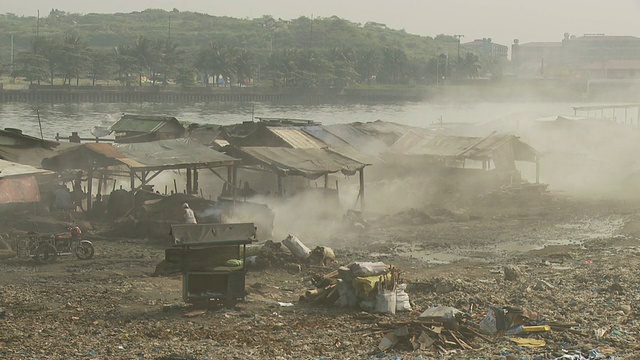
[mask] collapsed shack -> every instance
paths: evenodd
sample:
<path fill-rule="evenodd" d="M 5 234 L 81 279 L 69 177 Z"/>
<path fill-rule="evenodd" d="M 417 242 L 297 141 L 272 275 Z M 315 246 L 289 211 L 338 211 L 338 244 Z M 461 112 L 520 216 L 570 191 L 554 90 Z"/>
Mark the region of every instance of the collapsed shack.
<path fill-rule="evenodd" d="M 356 203 L 360 202 L 360 207 L 364 209 L 364 168 L 369 165 L 347 157 L 329 149 L 307 148 L 309 149 L 276 147 L 234 147 L 229 149 L 228 153 L 235 157 L 242 159 L 243 169 L 258 171 L 265 171 L 276 174 L 277 180 L 277 196 L 285 196 L 285 191 L 282 178 L 290 176 L 299 176 L 313 180 L 324 177 L 324 189 L 328 189 L 328 175 L 340 172 L 348 177 L 359 173 L 359 190 Z"/>
<path fill-rule="evenodd" d="M 89 143 L 83 144 L 41 161 L 44 168 L 60 172 L 67 170 L 82 170 L 86 175 L 86 195 L 87 211 L 92 209 L 94 179 L 97 181 L 97 198 L 101 198 L 102 193 L 108 193 L 107 181 L 113 180 L 113 187 L 110 192 L 115 192 L 116 177 L 122 177 L 129 178 L 130 187 L 128 213 L 135 215 L 135 209 L 142 204 L 136 204 L 136 197 L 131 195 L 146 187 L 149 182 L 165 171 L 176 170 L 184 170 L 186 174 L 187 194 L 190 195 L 199 193 L 198 174 L 200 170 L 208 170 L 225 182 L 232 190 L 232 195 L 235 200 L 235 176 L 236 172 L 235 163 L 236 159 L 211 149 L 189 139 L 172 139 L 143 143 L 119 144 L 95 143 Z M 219 174 L 217 169 L 225 166 L 227 170 L 226 178 Z"/>
<path fill-rule="evenodd" d="M 472 190 L 472 195 L 477 195 L 507 187 L 522 187 L 526 183 L 516 165 L 518 161 L 535 163 L 535 192 L 546 191 L 546 186 L 539 186 L 540 170 L 538 152 L 514 135 L 498 135 L 493 133 L 486 137 L 468 137 L 445 135 L 431 135 L 409 132 L 399 139 L 384 156 L 388 163 L 395 164 L 405 169 L 412 168 L 421 175 L 425 175 L 437 184 L 440 192 L 464 193 Z"/>

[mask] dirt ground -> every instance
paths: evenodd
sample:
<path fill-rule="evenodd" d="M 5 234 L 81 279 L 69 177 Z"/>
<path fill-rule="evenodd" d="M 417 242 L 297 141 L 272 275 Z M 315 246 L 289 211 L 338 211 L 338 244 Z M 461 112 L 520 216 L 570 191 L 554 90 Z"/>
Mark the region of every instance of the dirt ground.
<path fill-rule="evenodd" d="M 108 239 L 90 231 L 84 231 L 96 248 L 96 256 L 87 262 L 64 256 L 52 264 L 38 266 L 30 259 L 0 259 L 0 359 L 356 359 L 377 358 L 400 359 L 521 359 L 592 358 L 640 359 L 638 308 L 640 285 L 637 274 L 640 269 L 640 201 L 614 201 L 559 198 L 541 207 L 482 208 L 453 212 L 437 209 L 412 210 L 371 220 L 362 226 L 344 229 L 327 238 L 303 240 L 313 247 L 320 241 L 334 249 L 339 265 L 355 261 L 382 261 L 402 269 L 415 310 L 394 315 L 375 315 L 357 311 L 314 306 L 299 301 L 314 273 L 328 272 L 333 269 L 305 268 L 296 275 L 279 268 L 252 269 L 247 273 L 247 300 L 232 308 L 212 308 L 197 317 L 183 316 L 193 310 L 181 302 L 181 276 L 153 276 L 156 265 L 163 259 L 165 245 L 153 239 Z M 376 347 L 384 334 L 377 330 L 377 323 L 409 321 L 431 306 L 453 306 L 468 313 L 476 324 L 485 316 L 488 306 L 515 306 L 537 311 L 548 320 L 578 324 L 573 331 L 549 331 L 528 336 L 545 340 L 546 345 L 538 348 L 519 347 L 506 336 L 473 339 L 472 350 L 454 350 L 437 354 L 434 349 L 413 351 L 400 347 L 382 352 Z M 524 272 L 516 281 L 506 281 L 502 270 L 504 265 L 516 265 Z M 539 286 L 541 280 L 550 286 Z"/>

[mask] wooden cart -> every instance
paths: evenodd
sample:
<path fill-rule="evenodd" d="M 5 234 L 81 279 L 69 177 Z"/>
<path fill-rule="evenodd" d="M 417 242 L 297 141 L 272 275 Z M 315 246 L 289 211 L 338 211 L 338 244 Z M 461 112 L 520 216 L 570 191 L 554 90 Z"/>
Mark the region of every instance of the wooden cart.
<path fill-rule="evenodd" d="M 168 263 L 179 263 L 183 275 L 182 288 L 183 301 L 193 304 L 204 305 L 211 303 L 217 303 L 225 305 L 229 305 L 245 299 L 245 277 L 247 269 L 246 246 L 256 241 L 256 229 L 253 223 L 241 223 L 239 224 L 186 224 L 172 225 L 171 230 L 175 245 L 165 251 L 165 258 Z"/>

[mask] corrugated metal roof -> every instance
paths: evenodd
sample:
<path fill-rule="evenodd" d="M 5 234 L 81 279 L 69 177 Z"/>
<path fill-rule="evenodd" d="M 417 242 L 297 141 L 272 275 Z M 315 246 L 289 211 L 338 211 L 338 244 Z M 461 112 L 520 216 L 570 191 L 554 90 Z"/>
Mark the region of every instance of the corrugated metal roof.
<path fill-rule="evenodd" d="M 304 131 L 300 128 L 282 127 L 268 127 L 269 131 L 274 134 L 294 148 L 305 149 L 318 149 L 322 148 L 327 147 L 327 144 L 311 136 Z"/>
<path fill-rule="evenodd" d="M 193 140 L 181 138 L 142 143 L 115 144 L 103 143 L 87 143 L 60 154 L 44 160 L 43 165 L 56 170 L 66 169 L 113 166 L 119 164 L 124 164 L 136 170 L 163 169 L 174 169 L 189 166 L 218 166 L 231 165 L 236 159 L 216 151 Z"/>
<path fill-rule="evenodd" d="M 17 163 L 4 160 L 0 160 L 0 178 L 16 177 L 23 176 L 40 175 L 51 174 L 54 172 L 50 171 L 36 168 L 32 166 Z"/>
<path fill-rule="evenodd" d="M 171 167 L 175 167 L 187 165 L 210 164 L 232 164 L 236 159 L 222 153 L 216 151 L 208 147 L 190 139 L 171 139 L 144 143 L 114 144 L 113 146 L 117 152 L 125 155 L 125 158 L 118 158 L 118 160 L 134 168 Z"/>
<path fill-rule="evenodd" d="M 346 174 L 352 174 L 366 166 L 366 164 L 344 156 L 328 149 L 302 149 L 278 147 L 241 147 L 239 156 L 248 162 L 257 162 L 272 169 L 277 172 L 287 175 L 300 175 L 312 179 L 314 179 L 330 173 L 342 172 Z"/>
<path fill-rule="evenodd" d="M 504 147 L 508 147 L 513 154 L 514 160 L 523 161 L 535 161 L 537 155 L 536 151 L 527 144 L 519 140 L 516 136 L 510 135 L 492 135 L 484 138 L 478 137 L 468 137 L 441 135 L 437 135 L 431 138 L 427 138 L 422 142 L 408 150 L 405 154 L 422 155 L 427 155 L 437 157 L 453 157 L 473 159 L 479 160 L 492 158 L 497 150 Z"/>
<path fill-rule="evenodd" d="M 164 125 L 168 123 L 173 123 L 176 128 L 179 126 L 182 127 L 182 126 L 175 117 L 155 116 L 129 115 L 124 115 L 114 124 L 110 128 L 111 131 L 120 132 L 138 132 L 147 133 L 154 132 L 161 128 Z"/>

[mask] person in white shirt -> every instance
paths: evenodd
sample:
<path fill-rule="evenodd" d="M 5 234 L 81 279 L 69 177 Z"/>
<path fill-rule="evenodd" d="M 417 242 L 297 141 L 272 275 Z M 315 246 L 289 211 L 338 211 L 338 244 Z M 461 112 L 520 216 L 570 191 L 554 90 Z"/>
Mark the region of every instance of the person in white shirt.
<path fill-rule="evenodd" d="M 184 217 L 185 223 L 190 224 L 197 224 L 197 222 L 193 210 L 189 207 L 188 203 L 184 203 L 183 205 L 184 213 Z"/>

